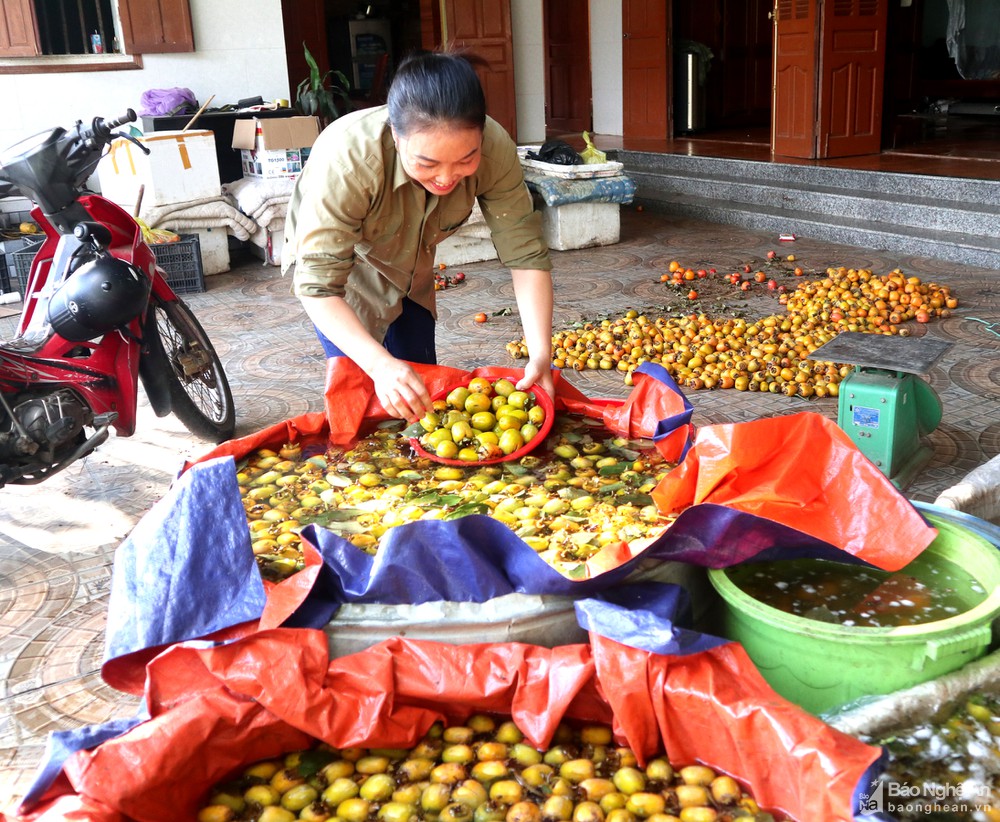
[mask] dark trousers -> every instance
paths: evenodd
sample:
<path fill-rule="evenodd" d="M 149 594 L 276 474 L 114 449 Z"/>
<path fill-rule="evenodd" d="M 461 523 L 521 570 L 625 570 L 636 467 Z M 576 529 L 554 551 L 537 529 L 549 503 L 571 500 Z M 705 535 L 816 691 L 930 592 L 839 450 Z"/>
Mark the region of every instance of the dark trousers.
<path fill-rule="evenodd" d="M 386 350 L 396 358 L 407 361 L 428 364 L 437 365 L 435 343 L 435 321 L 430 311 L 405 297 L 402 304 L 402 313 L 388 328 L 383 343 Z M 317 329 L 316 332 L 327 358 L 347 356 Z"/>

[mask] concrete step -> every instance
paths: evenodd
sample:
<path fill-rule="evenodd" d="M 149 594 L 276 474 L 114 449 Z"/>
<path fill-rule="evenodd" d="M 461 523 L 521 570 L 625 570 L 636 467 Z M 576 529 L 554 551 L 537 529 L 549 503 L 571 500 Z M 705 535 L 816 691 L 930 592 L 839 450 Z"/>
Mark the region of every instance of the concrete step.
<path fill-rule="evenodd" d="M 975 265 L 1000 268 L 1000 182 L 994 181 L 850 170 L 813 166 L 622 151 L 615 154 L 637 186 L 636 201 L 659 211 L 779 233 L 788 232 L 831 241 Z"/>

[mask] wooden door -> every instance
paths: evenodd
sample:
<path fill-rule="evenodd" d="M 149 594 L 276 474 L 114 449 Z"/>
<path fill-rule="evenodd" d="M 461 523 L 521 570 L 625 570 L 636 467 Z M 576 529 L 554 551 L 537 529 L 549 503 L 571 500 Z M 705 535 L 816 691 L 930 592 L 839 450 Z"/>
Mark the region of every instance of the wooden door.
<path fill-rule="evenodd" d="M 443 0 L 443 42 L 449 47 L 468 49 L 470 53 L 484 61 L 485 65 L 475 67 L 484 88 L 489 115 L 499 122 L 516 140 L 516 116 L 510 6 L 510 0 Z"/>
<path fill-rule="evenodd" d="M 839 157 L 878 153 L 881 148 L 882 103 L 885 69 L 885 41 L 888 0 L 828 0 L 823 4 L 820 64 L 818 140 L 817 156 L 821 158 Z"/>
<path fill-rule="evenodd" d="M 622 7 L 623 55 L 623 137 L 628 138 L 667 138 L 671 132 L 669 127 L 668 112 L 671 75 L 667 34 L 668 22 L 670 18 L 670 0 L 624 0 Z"/>
<path fill-rule="evenodd" d="M 770 120 L 772 72 L 773 61 L 772 28 L 769 12 L 773 10 L 773 0 L 723 0 L 721 17 L 722 41 L 720 52 L 713 61 L 713 70 L 709 75 L 709 122 L 713 125 L 734 127 L 769 124 Z"/>
<path fill-rule="evenodd" d="M 591 83 L 589 24 L 587 5 L 575 0 L 544 0 L 544 26 L 546 82 L 546 136 L 556 136 L 590 130 L 592 126 Z"/>
<path fill-rule="evenodd" d="M 776 0 L 774 11 L 774 70 L 772 116 L 772 152 L 777 155 L 807 158 L 816 158 L 818 27 L 817 0 Z"/>
<path fill-rule="evenodd" d="M 441 18 L 440 14 L 441 10 L 439 0 L 420 0 L 419 4 L 420 10 L 420 38 L 421 48 L 425 50 L 433 50 L 439 48 L 442 43 Z"/>
<path fill-rule="evenodd" d="M 316 61 L 321 73 L 325 74 L 330 68 L 328 53 L 325 5 L 323 0 L 282 0 L 282 16 L 291 102 L 294 104 L 298 85 L 309 76 L 310 71 L 304 55 L 304 43 Z"/>

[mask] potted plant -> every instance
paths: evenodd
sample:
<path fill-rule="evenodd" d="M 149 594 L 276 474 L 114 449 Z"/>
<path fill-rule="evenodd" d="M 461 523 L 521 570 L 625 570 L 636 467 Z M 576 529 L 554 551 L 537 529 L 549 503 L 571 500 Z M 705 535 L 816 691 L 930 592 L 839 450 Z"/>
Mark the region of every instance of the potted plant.
<path fill-rule="evenodd" d="M 350 100 L 348 94 L 351 84 L 340 70 L 331 70 L 322 75 L 313 56 L 303 41 L 304 55 L 310 70 L 309 76 L 300 82 L 297 88 L 295 106 L 298 111 L 304 115 L 319 117 L 321 127 L 325 127 L 350 109 Z"/>

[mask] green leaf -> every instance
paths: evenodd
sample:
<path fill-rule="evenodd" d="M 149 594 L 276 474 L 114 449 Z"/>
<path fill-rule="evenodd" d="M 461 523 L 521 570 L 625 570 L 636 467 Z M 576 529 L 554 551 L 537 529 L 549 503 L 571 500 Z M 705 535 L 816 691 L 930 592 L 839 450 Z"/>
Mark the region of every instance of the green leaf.
<path fill-rule="evenodd" d="M 333 70 L 331 73 L 335 76 L 339 85 L 342 90 L 341 93 L 346 101 L 347 98 L 347 93 L 351 88 L 350 80 L 339 70 Z"/>
<path fill-rule="evenodd" d="M 602 467 L 598 472 L 600 476 L 615 476 L 620 474 L 624 471 L 631 467 L 632 462 L 620 462 L 615 464 Z"/>
<path fill-rule="evenodd" d="M 607 444 L 611 452 L 616 456 L 623 458 L 632 462 L 640 458 L 641 452 L 639 451 L 616 445 L 609 441 Z"/>
<path fill-rule="evenodd" d="M 322 75 L 315 59 L 303 41 L 304 56 L 309 69 L 309 75 L 297 85 L 296 108 L 302 113 L 311 116 L 319 116 L 324 126 L 350 109 L 350 99 L 348 93 L 350 83 L 341 71 L 331 69 Z M 338 106 L 338 100 L 343 104 Z"/>
<path fill-rule="evenodd" d="M 355 521 L 324 521 L 318 518 L 314 523 L 340 535 L 368 533 L 369 528 L 360 524 Z"/>
<path fill-rule="evenodd" d="M 447 507 L 457 505 L 462 502 L 462 496 L 458 494 L 443 494 L 432 490 L 423 492 L 410 500 L 411 503 L 420 506 Z"/>
<path fill-rule="evenodd" d="M 622 490 L 627 487 L 625 483 L 621 482 L 616 482 L 600 487 L 597 493 L 600 495 L 606 495 L 613 494 L 618 491 Z"/>
<path fill-rule="evenodd" d="M 466 516 L 478 514 L 488 514 L 490 510 L 488 506 L 483 503 L 473 503 L 471 502 L 460 505 L 454 510 L 450 512 L 443 517 L 444 521 L 449 521 L 461 518 Z"/>
<path fill-rule="evenodd" d="M 310 116 L 314 114 L 315 110 L 315 98 L 312 91 L 306 90 L 299 95 L 297 102 L 298 107 L 305 115 Z"/>
<path fill-rule="evenodd" d="M 529 469 L 515 462 L 507 462 L 502 464 L 505 471 L 517 477 L 524 476 L 531 472 Z"/>
<path fill-rule="evenodd" d="M 321 512 L 311 516 L 304 516 L 300 518 L 300 522 L 305 525 L 314 523 L 322 525 L 327 525 L 328 523 L 352 521 L 365 512 L 361 509 L 357 508 L 339 508 L 332 510 Z"/>
<path fill-rule="evenodd" d="M 335 759 L 334 752 L 322 749 L 313 749 L 301 753 L 297 769 L 300 776 L 307 779 L 317 773 L 324 767 Z"/>
<path fill-rule="evenodd" d="M 341 522 L 354 520 L 363 513 L 365 513 L 363 509 L 357 508 L 337 508 L 324 513 L 322 516 L 326 521 L 335 522 Z"/>
<path fill-rule="evenodd" d="M 566 574 L 570 579 L 583 579 L 587 577 L 587 569 L 585 563 L 581 563 L 568 571 Z"/>
<path fill-rule="evenodd" d="M 616 502 L 619 504 L 624 504 L 629 503 L 638 507 L 643 507 L 648 505 L 652 505 L 654 501 L 650 495 L 639 493 L 634 493 L 630 494 L 627 494 L 616 497 Z"/>
<path fill-rule="evenodd" d="M 322 81 L 317 63 L 303 40 L 304 57 L 310 70 L 310 81 L 311 85 L 314 89 L 322 87 Z"/>

